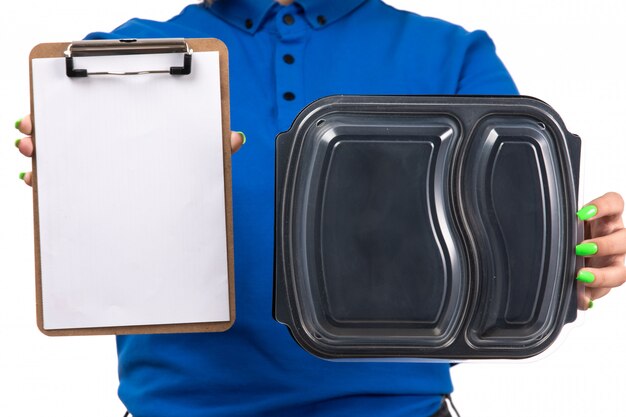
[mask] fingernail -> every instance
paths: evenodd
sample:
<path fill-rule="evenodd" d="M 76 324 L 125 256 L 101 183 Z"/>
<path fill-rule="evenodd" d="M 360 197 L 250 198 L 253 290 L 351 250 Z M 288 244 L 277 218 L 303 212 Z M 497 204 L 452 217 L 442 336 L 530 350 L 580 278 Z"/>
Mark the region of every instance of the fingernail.
<path fill-rule="evenodd" d="M 594 205 L 589 205 L 582 207 L 577 213 L 578 218 L 582 221 L 584 221 L 593 218 L 597 213 L 597 207 Z"/>
<path fill-rule="evenodd" d="M 590 299 L 588 304 L 588 308 L 590 309 L 593 308 L 594 305 L 593 300 Z"/>
<path fill-rule="evenodd" d="M 24 180 L 26 174 L 25 172 L 21 172 L 19 175 L 20 180 Z"/>
<path fill-rule="evenodd" d="M 246 135 L 241 131 L 237 131 L 237 133 L 239 133 L 242 137 L 243 141 L 242 144 L 243 146 L 246 142 Z"/>
<path fill-rule="evenodd" d="M 576 246 L 576 255 L 579 256 L 590 256 L 596 254 L 598 250 L 597 244 L 592 242 L 587 242 L 589 243 L 582 243 Z"/>
<path fill-rule="evenodd" d="M 21 139 L 17 139 L 15 142 L 15 147 L 19 147 L 19 145 L 21 141 Z"/>
<path fill-rule="evenodd" d="M 19 130 L 21 123 L 23 119 L 20 119 L 16 121 L 15 124 L 15 129 L 18 129 Z"/>
<path fill-rule="evenodd" d="M 580 270 L 576 278 L 579 281 L 585 283 L 589 283 L 594 282 L 595 278 L 594 274 L 588 271 L 586 271 Z"/>

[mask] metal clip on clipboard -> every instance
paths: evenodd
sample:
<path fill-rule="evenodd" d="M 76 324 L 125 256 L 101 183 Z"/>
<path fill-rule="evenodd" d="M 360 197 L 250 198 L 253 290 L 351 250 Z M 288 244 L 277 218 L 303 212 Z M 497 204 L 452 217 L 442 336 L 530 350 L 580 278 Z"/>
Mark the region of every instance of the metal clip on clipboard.
<path fill-rule="evenodd" d="M 155 74 L 188 75 L 191 73 L 192 55 L 193 51 L 184 39 L 148 39 L 144 40 L 130 39 L 123 39 L 119 40 L 85 41 L 75 42 L 70 44 L 65 52 L 66 64 L 66 75 L 71 78 L 84 77 L 98 75 L 132 75 Z M 158 53 L 184 53 L 183 63 L 183 67 L 173 67 L 163 70 L 150 70 L 126 72 L 89 72 L 85 69 L 75 69 L 73 58 L 86 56 L 122 55 L 145 54 L 156 54 Z"/>

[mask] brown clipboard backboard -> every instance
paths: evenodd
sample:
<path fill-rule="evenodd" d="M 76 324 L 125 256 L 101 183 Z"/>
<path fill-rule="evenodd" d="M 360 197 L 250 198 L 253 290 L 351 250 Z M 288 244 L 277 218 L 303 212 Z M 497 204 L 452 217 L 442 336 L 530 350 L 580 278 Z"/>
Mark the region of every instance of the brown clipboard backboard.
<path fill-rule="evenodd" d="M 89 335 L 112 335 L 162 333 L 219 332 L 228 330 L 233 324 L 235 319 L 234 253 L 233 242 L 231 176 L 230 120 L 229 107 L 228 51 L 224 43 L 216 39 L 184 39 L 191 53 L 198 52 L 217 51 L 219 56 L 219 77 L 220 81 L 222 146 L 223 153 L 224 191 L 227 267 L 229 320 L 187 323 L 181 322 L 162 324 L 150 324 L 97 327 L 45 329 L 44 323 L 43 287 L 41 242 L 40 229 L 40 215 L 37 153 L 33 155 L 32 166 L 35 256 L 37 324 L 42 333 L 52 336 Z M 35 146 L 37 141 L 37 116 L 35 112 L 33 78 L 33 60 L 40 58 L 65 58 L 71 43 L 48 43 L 37 45 L 30 53 L 30 77 L 31 115 L 33 126 L 32 136 Z M 145 40 L 122 40 L 121 42 L 142 44 Z M 101 53 L 100 55 L 117 55 L 115 51 L 111 53 Z M 157 49 L 154 53 L 161 53 Z"/>

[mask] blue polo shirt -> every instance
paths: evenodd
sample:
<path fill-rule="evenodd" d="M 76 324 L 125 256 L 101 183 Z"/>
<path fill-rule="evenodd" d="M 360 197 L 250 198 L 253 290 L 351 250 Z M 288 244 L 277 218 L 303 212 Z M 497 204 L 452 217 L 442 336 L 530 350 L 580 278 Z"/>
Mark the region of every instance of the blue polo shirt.
<path fill-rule="evenodd" d="M 430 416 L 440 405 L 442 394 L 452 392 L 448 363 L 393 363 L 333 362 L 317 359 L 300 348 L 284 327 L 272 319 L 274 208 L 274 142 L 276 134 L 287 129 L 298 112 L 314 99 L 333 94 L 517 94 L 516 88 L 485 31 L 470 32 L 446 22 L 394 9 L 379 0 L 300 0 L 289 6 L 281 6 L 271 0 L 216 0 L 211 7 L 198 4 L 187 6 L 180 14 L 163 23 L 134 18 L 110 33 L 98 32 L 89 35 L 89 39 L 105 38 L 214 37 L 223 40 L 229 49 L 232 129 L 245 131 L 249 140 L 232 159 L 237 320 L 233 328 L 225 333 L 205 334 L 147 335 L 118 337 L 120 398 L 134 417 L 259 416 L 360 416 L 410 417 Z"/>

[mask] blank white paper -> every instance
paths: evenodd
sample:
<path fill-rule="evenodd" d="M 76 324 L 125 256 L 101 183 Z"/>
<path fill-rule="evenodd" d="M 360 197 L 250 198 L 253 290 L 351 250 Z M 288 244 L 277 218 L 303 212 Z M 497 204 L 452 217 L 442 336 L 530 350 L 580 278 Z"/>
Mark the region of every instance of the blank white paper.
<path fill-rule="evenodd" d="M 219 60 L 218 52 L 194 52 L 191 76 L 157 75 L 66 77 L 64 58 L 36 59 L 32 61 L 37 157 L 43 313 L 44 329 L 58 329 L 226 321 L 230 320 L 225 208 Z M 182 66 L 182 54 L 159 54 L 155 55 L 114 56 L 75 58 L 75 67 L 96 71 L 125 71 L 167 69 L 172 66 Z"/>

